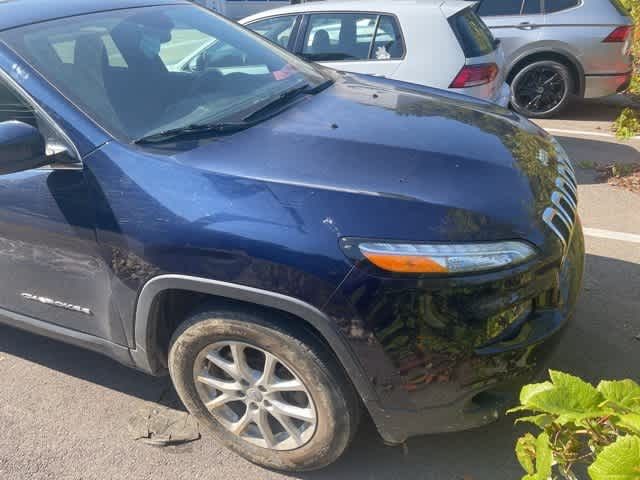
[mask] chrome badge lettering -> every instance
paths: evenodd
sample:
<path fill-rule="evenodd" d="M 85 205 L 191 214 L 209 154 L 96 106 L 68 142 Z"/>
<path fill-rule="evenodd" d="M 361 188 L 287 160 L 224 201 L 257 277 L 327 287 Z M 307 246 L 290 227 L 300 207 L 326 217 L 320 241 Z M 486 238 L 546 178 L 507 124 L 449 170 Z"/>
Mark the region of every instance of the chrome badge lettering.
<path fill-rule="evenodd" d="M 29 293 L 21 293 L 21 297 L 25 299 L 56 307 L 85 314 L 88 315 L 92 315 L 92 311 L 88 308 L 56 300 L 49 298 L 31 294 Z"/>

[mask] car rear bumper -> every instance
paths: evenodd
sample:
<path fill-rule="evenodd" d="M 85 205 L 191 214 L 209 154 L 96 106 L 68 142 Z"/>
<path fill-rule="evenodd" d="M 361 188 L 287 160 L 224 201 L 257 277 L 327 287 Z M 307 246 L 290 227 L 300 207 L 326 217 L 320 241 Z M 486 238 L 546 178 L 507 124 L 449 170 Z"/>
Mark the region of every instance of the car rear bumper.
<path fill-rule="evenodd" d="M 491 94 L 490 89 L 487 85 L 462 89 L 450 89 L 451 91 L 462 94 L 478 98 L 501 106 L 507 108 L 509 104 L 511 96 L 511 87 L 504 81 L 501 87 L 495 87 Z"/>
<path fill-rule="evenodd" d="M 608 96 L 623 91 L 629 86 L 631 79 L 632 71 L 623 73 L 607 75 L 588 75 L 590 74 L 585 75 L 585 98 L 598 98 Z"/>
<path fill-rule="evenodd" d="M 508 108 L 509 103 L 511 98 L 511 89 L 509 85 L 505 82 L 502 87 L 497 93 L 496 97 L 493 102 L 503 107 Z"/>

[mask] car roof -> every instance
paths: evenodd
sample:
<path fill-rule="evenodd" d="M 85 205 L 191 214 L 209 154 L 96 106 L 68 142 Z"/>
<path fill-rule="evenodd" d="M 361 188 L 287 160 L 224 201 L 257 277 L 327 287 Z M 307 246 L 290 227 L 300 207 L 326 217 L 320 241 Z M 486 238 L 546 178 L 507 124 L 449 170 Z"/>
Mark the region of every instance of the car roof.
<path fill-rule="evenodd" d="M 20 26 L 56 19 L 104 11 L 157 5 L 178 4 L 187 4 L 187 0 L 0 0 L 0 31 Z"/>
<path fill-rule="evenodd" d="M 468 8 L 472 5 L 469 1 L 459 0 L 328 0 L 326 1 L 315 1 L 267 10 L 243 19 L 239 22 L 244 23 L 261 18 L 289 13 L 300 13 L 330 11 L 342 11 L 363 12 L 370 11 L 390 13 L 410 13 L 419 10 L 425 10 L 440 9 L 448 16 L 452 15 L 461 10 Z"/>

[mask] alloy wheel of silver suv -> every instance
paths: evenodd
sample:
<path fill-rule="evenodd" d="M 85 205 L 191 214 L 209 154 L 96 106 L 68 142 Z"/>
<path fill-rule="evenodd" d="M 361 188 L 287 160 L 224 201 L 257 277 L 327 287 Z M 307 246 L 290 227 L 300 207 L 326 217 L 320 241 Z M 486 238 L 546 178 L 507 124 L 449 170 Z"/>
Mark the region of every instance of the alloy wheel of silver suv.
<path fill-rule="evenodd" d="M 564 64 L 551 60 L 544 60 L 525 65 L 515 76 L 511 84 L 512 90 L 511 106 L 519 113 L 530 118 L 547 118 L 558 114 L 568 105 L 573 87 L 573 81 L 570 71 Z"/>

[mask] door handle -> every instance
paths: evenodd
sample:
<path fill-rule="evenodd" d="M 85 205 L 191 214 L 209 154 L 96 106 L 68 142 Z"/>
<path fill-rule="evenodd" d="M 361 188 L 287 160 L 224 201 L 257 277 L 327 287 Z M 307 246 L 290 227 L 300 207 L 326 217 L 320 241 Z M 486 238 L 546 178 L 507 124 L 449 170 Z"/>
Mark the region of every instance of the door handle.
<path fill-rule="evenodd" d="M 536 26 L 529 22 L 522 22 L 516 27 L 522 30 L 532 30 L 537 27 Z"/>

